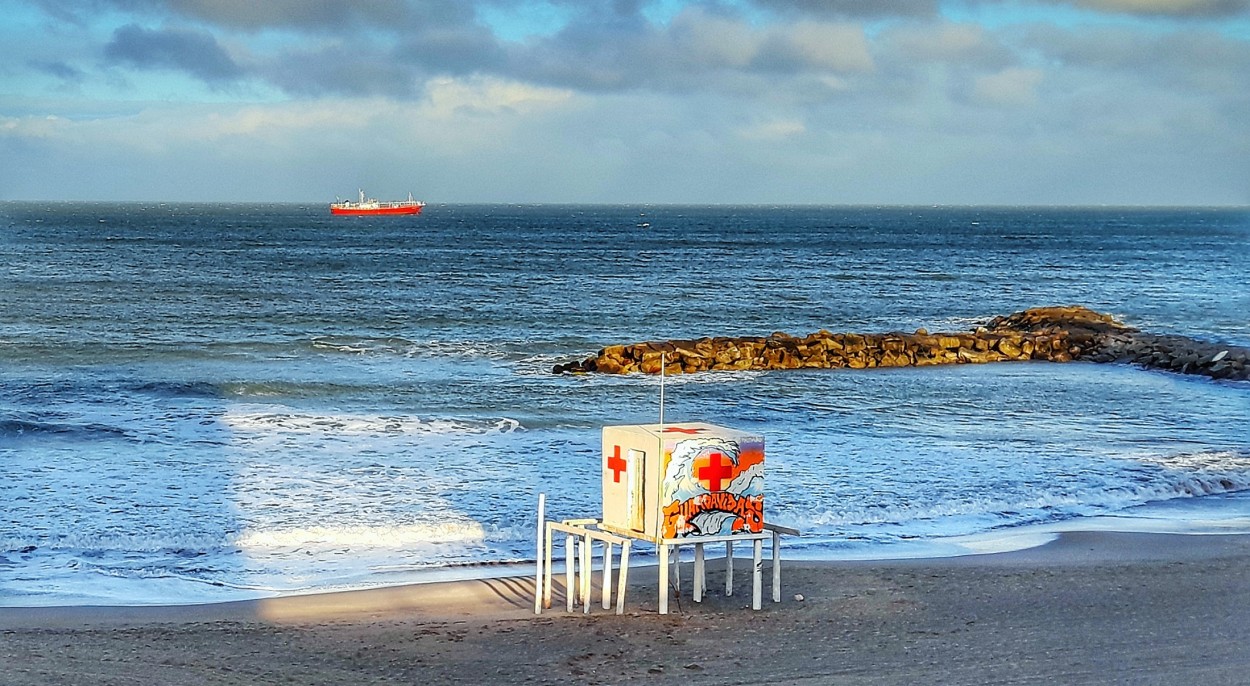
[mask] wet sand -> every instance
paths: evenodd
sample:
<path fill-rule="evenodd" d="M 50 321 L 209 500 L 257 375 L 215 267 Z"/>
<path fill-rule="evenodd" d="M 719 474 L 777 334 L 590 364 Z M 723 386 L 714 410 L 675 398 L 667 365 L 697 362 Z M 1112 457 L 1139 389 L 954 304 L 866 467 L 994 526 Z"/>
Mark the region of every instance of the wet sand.
<path fill-rule="evenodd" d="M 565 613 L 559 583 L 553 609 L 533 615 L 533 578 L 476 580 L 210 605 L 142 608 L 0 608 L 0 684 L 340 684 L 437 683 L 860 684 L 1050 684 L 1243 684 L 1250 680 L 1250 535 L 1188 536 L 1099 532 L 1065 534 L 1051 544 L 1020 552 L 934 560 L 784 563 L 783 603 L 769 602 L 766 561 L 764 610 L 750 611 L 750 580 L 739 562 L 734 595 L 725 598 L 719 560 L 708 560 L 710 596 L 697 605 L 687 595 L 670 603 L 671 615 L 656 615 L 655 569 L 633 569 L 624 617 L 595 605 L 590 615 Z"/>

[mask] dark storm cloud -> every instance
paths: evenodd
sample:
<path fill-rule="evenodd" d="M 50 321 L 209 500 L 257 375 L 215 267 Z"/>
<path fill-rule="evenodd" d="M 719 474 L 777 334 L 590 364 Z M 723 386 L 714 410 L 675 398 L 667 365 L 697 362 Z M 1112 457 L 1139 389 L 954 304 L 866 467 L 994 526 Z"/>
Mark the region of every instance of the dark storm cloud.
<path fill-rule="evenodd" d="M 417 96 L 416 77 L 412 71 L 395 66 L 396 62 L 392 56 L 344 46 L 332 46 L 313 52 L 299 52 L 287 54 L 271 61 L 258 72 L 266 81 L 292 95 L 311 96 L 337 95 L 350 96 L 382 96 L 398 98 L 411 98 Z"/>
<path fill-rule="evenodd" d="M 1227 17 L 1243 14 L 1250 14 L 1250 0 L 1048 0 L 1053 4 L 1063 4 L 1110 13 L 1149 16 L 1183 18 L 1208 18 Z"/>
<path fill-rule="evenodd" d="M 919 64 L 952 64 L 984 69 L 998 69 L 1015 64 L 1019 57 L 1000 41 L 998 37 L 981 27 L 971 24 L 940 23 L 936 24 L 916 24 L 897 26 L 881 32 L 876 41 L 876 52 L 900 68 L 910 69 Z"/>
<path fill-rule="evenodd" d="M 1107 73 L 1117 72 L 1164 83 L 1170 87 L 1200 88 L 1227 95 L 1240 94 L 1244 100 L 1250 92 L 1250 42 L 1232 39 L 1212 32 L 1188 31 L 1146 36 L 1126 30 L 1104 30 L 1095 35 L 1052 27 L 1037 27 L 1027 33 L 1028 44 L 1054 62 L 1070 69 L 1094 69 Z"/>
<path fill-rule="evenodd" d="M 879 0 L 750 0 L 752 5 L 781 14 L 797 14 L 826 17 L 861 18 L 911 16 L 932 16 L 938 13 L 938 0 L 897 0 L 886 2 Z"/>
<path fill-rule="evenodd" d="M 489 29 L 480 26 L 442 27 L 435 26 L 417 29 L 403 36 L 393 54 L 403 64 L 418 67 L 423 70 L 456 75 L 478 72 L 492 72 L 504 69 L 507 62 L 507 52 Z"/>
<path fill-rule="evenodd" d="M 85 75 L 83 71 L 72 66 L 60 61 L 50 61 L 32 60 L 27 62 L 27 66 L 40 72 L 45 73 L 69 82 L 77 82 L 83 80 Z"/>
<path fill-rule="evenodd" d="M 508 55 L 491 33 L 482 27 L 445 28 L 427 27 L 415 30 L 389 46 L 376 42 L 345 39 L 315 47 L 291 49 L 259 61 L 253 71 L 258 77 L 290 94 L 309 96 L 332 95 L 357 96 L 386 96 L 404 99 L 420 96 L 425 90 L 418 84 L 434 76 L 461 76 L 477 74 L 507 74 Z"/>
<path fill-rule="evenodd" d="M 936 16 L 939 11 L 939 0 L 901 0 L 889 2 L 878 0 L 749 0 L 753 5 L 779 14 L 855 18 Z M 1214 18 L 1250 14 L 1250 0 L 1038 0 L 1043 4 L 1071 6 L 1111 14 L 1181 18 Z M 1008 4 L 1001 0 L 968 0 L 968 4 L 989 6 Z M 1029 3 L 1020 3 L 1016 6 L 1023 6 Z"/>
<path fill-rule="evenodd" d="M 210 83 L 233 81 L 245 73 L 231 58 L 211 34 L 179 29 L 150 30 L 131 23 L 116 30 L 111 41 L 104 47 L 104 55 L 109 62 L 145 69 L 170 69 L 182 71 Z"/>
<path fill-rule="evenodd" d="M 604 23 L 577 21 L 566 27 L 556 35 L 525 46 L 515 46 L 510 49 L 507 70 L 517 77 L 547 84 L 597 91 L 637 87 L 646 82 L 648 74 L 653 72 L 656 60 L 664 60 L 658 53 L 653 29 L 643 23 L 630 22 Z"/>
<path fill-rule="evenodd" d="M 390 29 L 401 31 L 422 25 L 472 22 L 475 15 L 474 3 L 455 0 L 34 0 L 47 14 L 61 21 L 83 24 L 95 16 L 108 12 L 122 12 L 130 15 L 185 20 L 226 28 L 247 31 L 281 28 L 324 33 L 351 31 L 362 27 Z"/>
<path fill-rule="evenodd" d="M 666 26 L 624 17 L 617 23 L 575 21 L 554 36 L 523 46 L 509 47 L 508 76 L 542 84 L 596 92 L 623 91 L 640 88 L 673 93 L 716 91 L 759 94 L 784 88 L 782 80 L 817 75 L 849 75 L 871 71 L 872 60 L 864 31 L 856 25 L 807 21 L 761 27 L 733 14 L 697 7 L 677 15 Z"/>
<path fill-rule="evenodd" d="M 329 29 L 340 26 L 386 22 L 408 25 L 420 7 L 414 5 L 430 3 L 413 3 L 402 0 L 149 0 L 145 4 L 164 6 L 170 11 L 182 16 L 195 18 L 215 24 L 246 29 L 257 29 L 273 27 L 296 27 L 318 29 Z"/>

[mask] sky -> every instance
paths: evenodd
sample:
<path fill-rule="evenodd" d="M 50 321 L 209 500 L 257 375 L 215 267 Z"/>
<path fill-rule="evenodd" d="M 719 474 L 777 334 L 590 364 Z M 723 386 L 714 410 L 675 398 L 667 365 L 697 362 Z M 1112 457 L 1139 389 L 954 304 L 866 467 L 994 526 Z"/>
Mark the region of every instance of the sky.
<path fill-rule="evenodd" d="M 0 200 L 83 200 L 328 202 L 362 188 L 384 200 L 413 196 L 431 203 L 595 203 L 985 205 L 1250 205 L 1250 0 L 0 0 Z"/>

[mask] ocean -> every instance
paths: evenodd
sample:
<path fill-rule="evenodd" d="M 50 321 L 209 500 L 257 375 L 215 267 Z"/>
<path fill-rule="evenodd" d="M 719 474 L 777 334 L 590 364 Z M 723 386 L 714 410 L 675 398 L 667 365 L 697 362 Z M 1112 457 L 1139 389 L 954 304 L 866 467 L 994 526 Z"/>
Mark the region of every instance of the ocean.
<path fill-rule="evenodd" d="M 965 331 L 995 316 L 1043 305 L 1083 304 L 1147 331 L 1250 346 L 1250 209 L 430 205 L 420 217 L 331 217 L 323 204 L 8 203 L 0 211 L 0 606 L 209 602 L 487 574 L 534 559 L 537 495 L 545 493 L 550 518 L 600 515 L 599 444 L 603 425 L 655 422 L 659 412 L 660 378 L 639 376 L 553 375 L 552 365 L 589 356 L 605 345 L 659 339 L 817 332 Z M 766 520 L 803 530 L 786 556 L 865 558 L 947 555 L 1022 545 L 1066 528 L 1101 527 L 1204 533 L 1250 530 L 1250 385 L 1113 365 L 1038 362 L 895 369 L 709 373 L 665 379 L 666 420 L 705 421 L 764 435 L 766 443 Z"/>

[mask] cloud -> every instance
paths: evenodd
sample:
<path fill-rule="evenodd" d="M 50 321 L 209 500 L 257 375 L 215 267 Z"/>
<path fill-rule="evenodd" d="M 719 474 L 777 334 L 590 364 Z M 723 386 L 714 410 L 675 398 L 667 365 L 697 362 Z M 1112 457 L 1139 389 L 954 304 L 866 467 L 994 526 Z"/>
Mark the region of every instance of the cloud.
<path fill-rule="evenodd" d="M 837 72 L 859 72 L 872 70 L 873 63 L 863 29 L 853 25 L 803 21 L 790 25 L 772 29 L 761 58 L 762 62 L 803 70 Z"/>
<path fill-rule="evenodd" d="M 415 3 L 402 0 L 266 0 L 259 2 L 252 0 L 146 0 L 146 4 L 156 7 L 161 7 L 174 14 L 196 18 L 219 25 L 253 30 L 274 27 L 295 27 L 325 30 L 362 24 L 375 26 L 389 23 L 409 27 L 424 9 L 432 9 L 432 4 L 446 9 L 450 3 Z M 120 4 L 125 4 L 125 0 L 114 0 Z"/>
<path fill-rule="evenodd" d="M 1127 29 L 1109 29 L 1093 32 L 1047 27 L 1034 27 L 1023 38 L 1028 49 L 1035 51 L 1049 62 L 1061 65 L 1066 72 L 1096 72 L 1108 80 L 1150 83 L 1156 88 L 1179 89 L 1245 103 L 1250 95 L 1250 42 L 1229 38 L 1216 32 L 1191 30 L 1159 34 L 1138 32 Z"/>
<path fill-rule="evenodd" d="M 405 99 L 419 96 L 421 75 L 418 71 L 406 67 L 389 52 L 366 47 L 353 47 L 339 43 L 334 43 L 312 50 L 293 51 L 269 58 L 254 67 L 255 74 L 294 98 L 349 97 L 387 97 Z"/>
<path fill-rule="evenodd" d="M 244 72 L 225 51 L 211 34 L 179 29 L 149 30 L 135 24 L 130 24 L 116 29 L 111 40 L 104 48 L 104 56 L 112 63 L 126 65 L 142 69 L 170 69 L 182 71 L 211 84 L 233 81 L 243 76 Z"/>
<path fill-rule="evenodd" d="M 570 111 L 571 93 L 497 79 L 441 79 L 428 85 L 428 97 L 407 102 L 386 97 L 321 98 L 317 100 L 246 104 L 208 103 L 200 104 L 140 103 L 96 117 L 81 111 L 72 116 L 0 116 L 0 154 L 10 163 L 0 167 L 0 197 L 32 197 L 38 188 L 59 187 L 75 198 L 139 197 L 149 199 L 275 198 L 304 199 L 335 195 L 362 183 L 367 187 L 422 190 L 411 185 L 420 180 L 432 197 L 447 199 L 465 187 L 502 201 L 526 183 L 554 194 L 569 182 L 565 169 L 576 165 L 577 143 L 560 139 L 571 134 L 562 113 Z"/>
<path fill-rule="evenodd" d="M 592 92 L 625 92 L 642 89 L 660 92 L 718 92 L 765 97 L 788 90 L 790 80 L 814 75 L 835 76 L 868 72 L 874 67 L 867 38 L 861 26 L 843 23 L 804 21 L 756 26 L 740 17 L 694 7 L 680 12 L 666 25 L 627 21 L 611 26 L 574 22 L 554 36 L 511 48 L 499 69 L 509 77 Z M 833 92 L 821 89 L 823 96 Z"/>
<path fill-rule="evenodd" d="M 937 15 L 939 4 L 936 0 L 892 0 L 886 3 L 879 0 L 751 0 L 752 4 L 763 9 L 782 14 L 855 18 L 888 17 L 930 17 Z"/>
<path fill-rule="evenodd" d="M 428 101 L 424 109 L 424 116 L 450 118 L 471 114 L 509 112 L 519 114 L 527 114 L 566 102 L 572 97 L 572 93 L 566 90 L 537 87 L 518 82 L 487 78 L 476 78 L 471 80 L 451 79 L 439 79 L 427 84 Z"/>
<path fill-rule="evenodd" d="M 73 124 L 68 119 L 54 115 L 39 116 L 0 117 L 0 137 L 10 140 L 16 140 L 29 139 L 33 140 L 57 138 Z"/>
<path fill-rule="evenodd" d="M 1021 106 L 1034 104 L 1038 101 L 1037 88 L 1045 76 L 1041 70 L 1014 67 L 1002 70 L 996 73 L 981 76 L 976 78 L 973 88 L 973 97 L 979 103 L 1003 106 Z"/>
<path fill-rule="evenodd" d="M 1196 17 L 1201 18 L 1234 16 L 1240 14 L 1250 13 L 1250 0 L 1052 0 L 1057 2 L 1104 12 L 1132 15 L 1171 17 Z"/>
<path fill-rule="evenodd" d="M 923 23 L 892 27 L 881 34 L 882 51 L 916 64 L 928 64 L 939 62 L 996 66 L 1000 67 L 1011 62 L 1014 58 L 1009 50 L 983 27 L 966 23 Z"/>
<path fill-rule="evenodd" d="M 485 72 L 497 73 L 503 69 L 508 57 L 505 48 L 486 28 L 478 26 L 457 26 L 453 27 L 428 27 L 403 35 L 393 55 L 405 63 L 428 72 L 457 75 Z"/>
<path fill-rule="evenodd" d="M 762 37 L 758 31 L 745 22 L 737 18 L 713 14 L 695 10 L 688 10 L 675 17 L 669 30 L 670 41 L 683 46 L 688 58 L 693 64 L 716 69 L 739 69 L 748 67 L 756 58 L 761 47 Z"/>
<path fill-rule="evenodd" d="M 28 60 L 27 65 L 31 68 L 58 78 L 64 81 L 71 82 L 80 82 L 86 77 L 83 71 L 62 61 L 56 60 Z"/>
<path fill-rule="evenodd" d="M 393 26 L 398 30 L 416 25 L 420 21 L 440 21 L 449 16 L 472 17 L 471 3 L 464 3 L 453 0 L 265 0 L 261 2 L 250 0 L 35 0 L 50 15 L 60 20 L 84 23 L 101 14 L 116 12 L 142 17 L 188 20 L 225 28 L 257 31 L 274 28 L 288 28 L 326 32 L 353 30 L 362 26 L 379 27 Z"/>
<path fill-rule="evenodd" d="M 739 128 L 737 132 L 739 137 L 752 140 L 782 140 L 803 134 L 807 131 L 807 127 L 802 121 L 795 119 L 774 119 L 764 122 Z"/>

